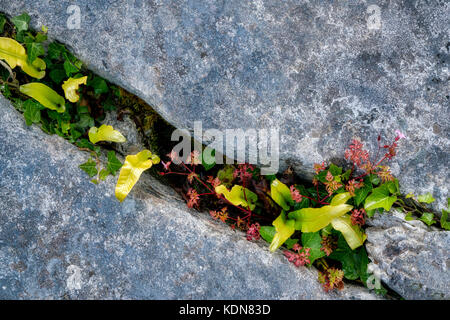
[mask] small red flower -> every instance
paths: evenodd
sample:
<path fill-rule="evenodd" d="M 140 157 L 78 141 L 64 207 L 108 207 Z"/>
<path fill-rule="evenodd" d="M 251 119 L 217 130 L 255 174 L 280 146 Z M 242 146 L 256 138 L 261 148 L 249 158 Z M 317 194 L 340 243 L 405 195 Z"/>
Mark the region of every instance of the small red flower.
<path fill-rule="evenodd" d="M 298 203 L 302 201 L 303 197 L 302 196 L 296 188 L 292 185 L 290 188 L 290 192 L 292 197 L 294 201 Z"/>
<path fill-rule="evenodd" d="M 221 183 L 220 179 L 216 177 L 215 179 L 213 176 L 208 176 L 207 178 L 207 182 L 211 184 L 213 188 L 215 188 L 221 184 Z"/>
<path fill-rule="evenodd" d="M 248 241 L 255 240 L 259 240 L 260 238 L 260 232 L 259 234 L 260 227 L 259 223 L 255 223 L 255 224 L 250 225 L 249 229 L 247 231 L 247 239 Z"/>
<path fill-rule="evenodd" d="M 222 222 L 226 222 L 226 221 L 228 218 L 227 207 L 225 207 L 220 210 L 221 211 L 216 211 L 210 210 L 209 212 L 212 218 L 216 220 L 218 219 L 222 221 Z"/>
<path fill-rule="evenodd" d="M 353 179 L 349 181 L 348 182 L 345 188 L 349 192 L 351 196 L 355 196 L 355 189 L 359 189 L 360 188 L 364 185 L 363 182 L 357 182 L 355 181 L 357 180 Z"/>
<path fill-rule="evenodd" d="M 327 256 L 329 256 L 337 246 L 337 244 L 334 238 L 330 236 L 324 236 L 323 238 L 322 236 L 321 246 L 322 244 L 321 250 L 324 251 Z"/>
<path fill-rule="evenodd" d="M 352 143 L 349 147 L 350 148 L 345 151 L 345 158 L 350 161 L 354 163 L 356 166 L 360 166 L 363 163 L 367 162 L 369 159 L 369 152 L 363 149 L 363 144 L 358 140 L 353 138 Z"/>
<path fill-rule="evenodd" d="M 322 162 L 322 164 L 319 164 L 315 163 L 314 165 L 314 169 L 316 173 L 317 174 L 318 174 L 322 171 L 325 170 L 325 162 Z"/>
<path fill-rule="evenodd" d="M 326 189 L 329 194 L 331 194 L 342 186 L 342 184 L 335 180 L 334 176 L 332 175 L 330 171 L 328 171 L 326 177 L 327 182 L 325 183 Z"/>
<path fill-rule="evenodd" d="M 191 188 L 190 188 L 187 193 L 188 201 L 187 205 L 189 208 L 193 208 L 194 206 L 198 206 L 199 196 L 196 190 Z"/>
<path fill-rule="evenodd" d="M 302 248 L 300 245 L 296 244 L 292 247 L 294 251 L 297 251 L 297 253 L 292 252 L 288 250 L 284 250 L 284 254 L 288 259 L 288 261 L 293 263 L 296 267 L 303 266 L 307 264 L 310 264 L 310 258 L 309 260 L 310 254 L 310 248 Z"/>
<path fill-rule="evenodd" d="M 191 183 L 192 183 L 194 179 L 194 178 L 198 176 L 195 172 L 192 172 L 188 174 L 187 178 L 190 184 Z"/>
<path fill-rule="evenodd" d="M 254 167 L 252 165 L 248 164 L 244 163 L 246 164 L 239 164 L 237 169 L 233 172 L 233 178 L 237 178 L 238 177 L 241 182 L 245 185 L 246 183 L 252 179 L 252 173 L 248 171 L 254 171 Z"/>
<path fill-rule="evenodd" d="M 344 275 L 344 271 L 334 268 L 328 268 L 327 270 L 323 272 L 319 272 L 319 282 L 324 285 L 323 286 L 326 292 L 327 292 L 334 289 L 342 290 L 344 287 L 343 279 Z"/>
<path fill-rule="evenodd" d="M 381 169 L 375 173 L 380 177 L 380 179 L 383 181 L 381 182 L 394 181 L 394 178 L 391 172 L 390 171 L 390 167 L 388 166 L 379 166 L 377 167 Z"/>
<path fill-rule="evenodd" d="M 362 226 L 366 223 L 365 222 L 366 211 L 362 208 L 363 209 L 354 209 L 352 212 L 351 217 L 351 221 L 353 225 L 357 225 Z"/>

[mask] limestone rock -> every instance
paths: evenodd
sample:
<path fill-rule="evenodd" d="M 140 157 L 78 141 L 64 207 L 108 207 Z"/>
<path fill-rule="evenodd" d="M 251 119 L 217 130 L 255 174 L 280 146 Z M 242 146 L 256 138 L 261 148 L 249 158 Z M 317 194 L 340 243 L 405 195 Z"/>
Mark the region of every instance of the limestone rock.
<path fill-rule="evenodd" d="M 403 192 L 425 193 L 429 191 L 438 199 L 435 208 L 443 209 L 448 195 L 449 131 L 449 29 L 450 3 L 446 1 L 377 1 L 373 4 L 365 1 L 344 1 L 320 2 L 291 0 L 274 2 L 269 0 L 191 1 L 166 0 L 133 2 L 108 0 L 95 1 L 45 0 L 0 0 L 0 8 L 11 16 L 27 11 L 32 17 L 32 24 L 36 29 L 45 24 L 49 29 L 49 35 L 68 45 L 94 71 L 143 98 L 175 127 L 192 129 L 194 120 L 201 120 L 204 129 L 265 128 L 279 128 L 281 136 L 280 143 L 282 165 L 291 164 L 304 175 L 311 175 L 313 162 L 343 159 L 344 150 L 353 137 L 358 137 L 370 145 L 376 145 L 376 136 L 381 133 L 392 141 L 395 129 L 400 129 L 408 138 L 401 143 L 398 157 L 391 166 L 400 179 Z"/>

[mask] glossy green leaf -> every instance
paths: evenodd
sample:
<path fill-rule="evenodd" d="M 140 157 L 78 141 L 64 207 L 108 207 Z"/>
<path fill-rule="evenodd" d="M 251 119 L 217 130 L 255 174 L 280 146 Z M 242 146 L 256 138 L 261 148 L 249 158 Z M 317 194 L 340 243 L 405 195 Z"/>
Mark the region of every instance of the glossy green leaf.
<path fill-rule="evenodd" d="M 25 108 L 24 117 L 27 125 L 29 126 L 34 123 L 39 123 L 41 120 L 41 115 L 42 105 L 34 100 L 30 99 L 29 99 L 24 102 L 24 105 Z"/>
<path fill-rule="evenodd" d="M 372 184 L 370 180 L 370 177 L 366 176 L 364 179 L 364 186 L 360 188 L 355 190 L 355 195 L 354 199 L 356 206 L 359 206 L 366 198 L 372 189 Z"/>
<path fill-rule="evenodd" d="M 422 216 L 418 219 L 420 220 L 429 226 L 437 222 L 435 221 L 434 220 L 434 214 L 432 213 L 426 212 L 422 214 Z"/>
<path fill-rule="evenodd" d="M 107 164 L 107 168 L 109 172 L 113 175 L 115 175 L 118 170 L 122 167 L 122 164 L 117 158 L 114 151 L 109 151 L 107 155 L 108 160 Z"/>
<path fill-rule="evenodd" d="M 12 23 L 14 24 L 17 31 L 18 32 L 24 31 L 28 30 L 29 27 L 30 17 L 27 13 L 23 13 L 23 14 L 16 16 L 11 19 Z"/>
<path fill-rule="evenodd" d="M 13 39 L 10 38 L 0 37 L 0 59 L 4 59 L 13 70 L 16 66 L 20 66 L 23 71 L 32 77 L 39 79 L 43 78 L 45 74 L 46 63 L 40 58 L 36 58 L 33 63 L 29 63 L 25 48 L 19 43 Z"/>
<path fill-rule="evenodd" d="M 33 42 L 31 43 L 27 43 L 26 45 L 27 49 L 28 61 L 29 63 L 33 63 L 36 58 L 45 54 L 45 51 L 43 45 L 40 43 Z"/>
<path fill-rule="evenodd" d="M 98 174 L 97 166 L 95 161 L 91 159 L 90 159 L 85 163 L 81 164 L 79 167 L 89 175 L 89 177 L 93 177 Z"/>
<path fill-rule="evenodd" d="M 343 215 L 351 210 L 353 206 L 346 204 L 340 204 L 336 206 L 329 205 L 318 208 L 305 208 L 289 213 L 289 218 L 296 220 L 295 228 L 304 232 L 316 232 L 325 227 L 334 219 Z"/>
<path fill-rule="evenodd" d="M 148 150 L 144 150 L 135 155 L 128 155 L 120 171 L 119 176 L 115 190 L 115 195 L 117 199 L 121 202 L 124 200 L 137 182 L 143 172 L 151 167 L 152 165 L 157 163 L 156 159 L 153 157 L 152 153 Z"/>
<path fill-rule="evenodd" d="M 382 208 L 387 211 L 389 211 L 394 203 L 398 198 L 395 196 L 390 196 L 389 190 L 387 186 L 384 184 L 379 187 L 373 189 L 372 193 L 366 198 L 364 207 L 366 211 L 375 209 Z"/>
<path fill-rule="evenodd" d="M 278 218 L 273 221 L 273 226 L 275 226 L 276 232 L 275 236 L 274 236 L 269 248 L 272 253 L 281 246 L 289 238 L 290 238 L 295 231 L 295 221 L 291 219 L 286 219 L 285 213 L 283 211 Z"/>
<path fill-rule="evenodd" d="M 88 131 L 89 140 L 94 144 L 100 141 L 107 141 L 121 143 L 126 141 L 126 139 L 119 131 L 115 130 L 112 126 L 103 124 L 99 128 L 95 127 L 90 128 L 89 133 Z"/>
<path fill-rule="evenodd" d="M 270 243 L 274 240 L 273 239 L 277 232 L 275 227 L 273 226 L 262 226 L 259 231 L 262 238 L 269 243 Z M 284 243 L 284 244 L 287 248 L 288 249 L 292 249 L 293 246 L 297 243 L 298 243 L 299 239 L 294 239 L 288 238 Z"/>
<path fill-rule="evenodd" d="M 365 284 L 369 276 L 367 272 L 367 266 L 369 262 L 368 258 L 367 253 L 364 246 L 353 250 L 349 247 L 345 239 L 341 233 L 338 239 L 338 245 L 337 249 L 333 251 L 329 257 L 334 260 L 340 261 L 342 264 L 342 269 L 344 273 L 345 278 L 353 280 L 361 279 Z"/>
<path fill-rule="evenodd" d="M 104 181 L 110 173 L 109 170 L 105 169 L 103 169 L 99 172 L 99 176 L 100 180 Z"/>
<path fill-rule="evenodd" d="M 421 195 L 418 196 L 417 199 L 419 202 L 424 203 L 430 204 L 431 203 L 435 201 L 435 199 L 429 191 L 428 193 Z"/>
<path fill-rule="evenodd" d="M 88 85 L 95 89 L 94 90 L 95 94 L 98 94 L 107 93 L 109 89 L 107 84 L 105 80 L 99 77 L 94 77 L 93 79 L 88 82 Z"/>
<path fill-rule="evenodd" d="M 20 92 L 31 97 L 41 103 L 45 107 L 51 110 L 55 110 L 59 113 L 65 112 L 65 99 L 61 96 L 55 91 L 49 87 L 41 83 L 35 83 L 30 83 L 20 86 Z"/>
<path fill-rule="evenodd" d="M 367 237 L 363 231 L 358 225 L 353 225 L 351 222 L 351 216 L 347 214 L 340 217 L 333 219 L 331 222 L 332 227 L 337 230 L 341 232 L 350 248 L 353 250 L 362 245 Z"/>
<path fill-rule="evenodd" d="M 317 259 L 318 259 L 325 256 L 325 251 L 321 250 L 322 246 L 321 241 L 322 243 L 322 237 L 320 236 L 320 232 L 315 232 L 311 233 L 302 233 L 301 239 L 302 241 L 302 246 L 305 248 L 310 248 L 310 252 L 309 250 L 310 255 L 309 259 L 310 261 L 310 265 Z"/>
<path fill-rule="evenodd" d="M 248 189 L 243 187 L 239 185 L 234 185 L 230 192 L 225 185 L 220 185 L 215 188 L 216 193 L 221 194 L 230 202 L 236 206 L 241 206 L 245 208 L 250 208 L 251 211 L 255 208 L 255 204 L 258 199 L 257 195 Z M 245 189 L 245 194 L 243 193 Z"/>
<path fill-rule="evenodd" d="M 285 210 L 289 210 L 291 204 L 292 206 L 293 204 L 293 200 L 290 191 L 290 189 L 284 184 L 277 179 L 276 179 L 272 181 L 271 186 L 271 198 L 281 207 Z"/>
<path fill-rule="evenodd" d="M 215 149 L 212 149 L 208 147 L 204 149 L 202 153 L 202 164 L 206 171 L 210 170 L 211 169 L 215 166 L 216 162 L 215 161 Z"/>
<path fill-rule="evenodd" d="M 81 84 L 86 84 L 87 79 L 87 76 L 75 79 L 74 78 L 70 78 L 63 83 L 62 88 L 64 91 L 66 99 L 73 103 L 77 102 L 80 98 L 77 92 L 78 89 Z"/>

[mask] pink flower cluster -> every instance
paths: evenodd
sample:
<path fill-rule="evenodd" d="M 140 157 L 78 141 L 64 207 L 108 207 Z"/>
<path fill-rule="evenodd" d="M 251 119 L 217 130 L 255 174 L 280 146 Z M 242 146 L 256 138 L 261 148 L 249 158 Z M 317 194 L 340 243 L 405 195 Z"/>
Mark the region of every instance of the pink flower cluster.
<path fill-rule="evenodd" d="M 260 234 L 259 229 L 260 231 L 260 227 L 259 223 L 251 224 L 247 231 L 247 239 L 248 241 L 255 240 L 259 240 L 260 238 Z"/>
<path fill-rule="evenodd" d="M 284 254 L 288 259 L 288 261 L 293 263 L 296 267 L 303 266 L 306 264 L 310 264 L 310 258 L 309 260 L 310 254 L 310 248 L 304 248 L 297 244 L 293 245 L 293 250 L 298 252 L 296 253 L 286 250 L 285 249 Z"/>

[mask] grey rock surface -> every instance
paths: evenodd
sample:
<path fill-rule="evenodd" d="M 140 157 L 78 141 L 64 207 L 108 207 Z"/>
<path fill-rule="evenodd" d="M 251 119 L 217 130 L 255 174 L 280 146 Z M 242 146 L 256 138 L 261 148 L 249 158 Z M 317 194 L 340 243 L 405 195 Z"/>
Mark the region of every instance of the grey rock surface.
<path fill-rule="evenodd" d="M 36 28 L 46 24 L 51 36 L 67 44 L 94 71 L 143 98 L 167 120 L 178 128 L 193 128 L 193 121 L 201 119 L 204 128 L 280 128 L 282 165 L 292 164 L 303 175 L 311 175 L 313 162 L 342 159 L 345 148 L 353 137 L 358 137 L 369 144 L 376 145 L 376 136 L 381 133 L 392 141 L 395 128 L 405 133 L 407 140 L 402 141 L 398 159 L 392 164 L 393 171 L 400 179 L 403 192 L 424 193 L 430 191 L 437 199 L 436 208 L 443 209 L 448 195 L 449 131 L 449 31 L 450 2 L 442 0 L 436 1 L 385 0 L 373 1 L 282 1 L 260 0 L 200 1 L 158 0 L 152 1 L 80 0 L 75 2 L 67 0 L 0 0 L 0 9 L 13 16 L 27 11 L 32 17 L 32 25 Z M 80 15 L 79 29 L 76 22 L 77 11 Z"/>
<path fill-rule="evenodd" d="M 407 299 L 450 299 L 450 232 L 428 227 L 420 221 L 405 221 L 403 213 L 392 211 L 388 214 L 378 215 L 369 221 L 370 226 L 366 231 L 368 237 L 366 247 L 369 255 L 384 282 L 392 289 Z"/>
<path fill-rule="evenodd" d="M 115 178 L 111 177 L 98 185 L 89 182 L 89 178 L 77 167 L 90 156 L 57 136 L 48 136 L 36 126 L 26 127 L 23 117 L 0 95 L 0 249 L 0 299 L 269 299 L 377 299 L 367 289 L 349 285 L 341 292 L 326 294 L 317 281 L 317 273 L 314 269 L 296 268 L 279 253 L 270 255 L 267 247 L 261 243 L 248 242 L 243 235 L 198 213 L 189 210 L 174 192 L 145 174 L 124 202 L 120 204 L 114 197 Z"/>

